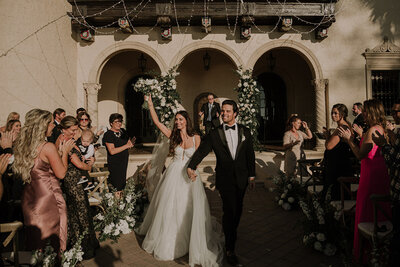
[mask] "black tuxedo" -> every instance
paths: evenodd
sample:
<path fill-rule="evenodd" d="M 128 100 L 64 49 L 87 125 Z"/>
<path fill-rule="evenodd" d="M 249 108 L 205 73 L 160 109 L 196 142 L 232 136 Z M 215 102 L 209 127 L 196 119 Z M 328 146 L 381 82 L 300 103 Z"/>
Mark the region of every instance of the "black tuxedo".
<path fill-rule="evenodd" d="M 255 177 L 255 155 L 253 147 L 252 137 L 249 129 L 241 125 L 238 125 L 238 142 L 235 157 L 235 159 L 232 158 L 224 131 L 222 125 L 211 131 L 202 142 L 192 157 L 189 163 L 188 168 L 194 169 L 212 149 L 217 157 L 216 168 L 216 187 L 219 191 L 223 202 L 223 225 L 227 251 L 234 251 L 236 239 L 236 230 L 239 223 L 242 210 L 243 199 L 248 183 L 249 177 Z"/>
<path fill-rule="evenodd" d="M 206 129 L 206 134 L 208 134 L 213 128 L 217 128 L 220 125 L 219 116 L 221 113 L 220 106 L 218 103 L 214 102 L 211 109 L 211 121 L 208 120 L 209 115 L 210 113 L 209 106 L 209 102 L 207 102 L 203 104 L 201 108 L 201 112 L 204 114 L 203 123 Z"/>

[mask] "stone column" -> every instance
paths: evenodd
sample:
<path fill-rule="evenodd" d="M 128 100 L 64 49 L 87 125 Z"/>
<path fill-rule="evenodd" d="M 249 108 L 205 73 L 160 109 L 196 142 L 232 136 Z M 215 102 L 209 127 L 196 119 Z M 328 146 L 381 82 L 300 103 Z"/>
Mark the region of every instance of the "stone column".
<path fill-rule="evenodd" d="M 323 127 L 326 127 L 326 90 L 328 83 L 328 79 L 316 79 L 312 80 L 312 82 L 313 87 L 314 85 L 315 93 L 315 110 L 316 126 L 316 130 L 317 132 L 321 132 Z M 316 150 L 323 150 L 324 148 L 324 144 L 323 140 L 319 139 L 317 139 Z"/>
<path fill-rule="evenodd" d="M 83 88 L 85 89 L 86 93 L 86 107 L 87 111 L 91 117 L 92 123 L 92 125 L 98 127 L 98 92 L 101 88 L 101 84 L 97 83 L 83 83 Z"/>

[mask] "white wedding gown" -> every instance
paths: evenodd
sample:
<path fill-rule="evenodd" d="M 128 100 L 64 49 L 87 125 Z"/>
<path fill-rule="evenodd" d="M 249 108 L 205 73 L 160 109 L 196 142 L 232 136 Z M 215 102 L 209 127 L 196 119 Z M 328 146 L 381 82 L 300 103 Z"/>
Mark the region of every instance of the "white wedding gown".
<path fill-rule="evenodd" d="M 142 245 L 143 249 L 149 253 L 153 253 L 154 257 L 158 260 L 172 260 L 183 256 L 189 253 L 189 265 L 193 266 L 196 264 L 206 267 L 221 266 L 223 254 L 223 237 L 220 225 L 215 220 L 210 214 L 209 205 L 199 173 L 195 182 L 192 182 L 189 178 L 186 171 L 189 160 L 194 153 L 195 147 L 184 149 L 179 145 L 175 150 L 175 154 L 171 163 L 165 171 L 156 188 L 143 222 L 136 231 L 141 235 L 146 235 Z"/>

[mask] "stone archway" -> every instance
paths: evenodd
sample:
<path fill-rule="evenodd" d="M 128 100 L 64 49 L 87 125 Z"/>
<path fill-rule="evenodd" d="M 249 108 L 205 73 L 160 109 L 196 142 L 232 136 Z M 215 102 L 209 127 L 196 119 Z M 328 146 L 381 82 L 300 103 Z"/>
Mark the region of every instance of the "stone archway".
<path fill-rule="evenodd" d="M 109 61 L 116 56 L 121 53 L 132 51 L 137 51 L 143 53 L 156 63 L 157 67 L 161 73 L 165 73 L 168 69 L 166 64 L 161 56 L 155 50 L 148 46 L 142 43 L 138 42 L 127 41 L 125 42 L 117 43 L 108 47 L 101 52 L 96 58 L 93 63 L 88 76 L 87 82 L 83 83 L 83 88 L 85 92 L 86 98 L 86 107 L 92 118 L 93 125 L 97 126 L 105 124 L 104 119 L 99 121 L 99 116 L 98 112 L 99 108 L 98 101 L 99 92 L 102 87 L 100 80 L 100 78 L 104 68 Z M 114 112 L 118 112 L 118 109 L 114 109 Z"/>
<path fill-rule="evenodd" d="M 327 117 L 329 113 L 326 108 L 327 108 L 326 92 L 328 84 L 328 80 L 323 78 L 323 72 L 318 60 L 311 50 L 299 43 L 291 40 L 276 40 L 263 45 L 254 52 L 246 63 L 247 68 L 255 69 L 253 73 L 257 72 L 256 67 L 257 69 L 256 63 L 262 60 L 263 56 L 272 51 L 285 50 L 302 59 L 306 66 L 310 72 L 309 80 L 307 82 L 313 92 L 312 93 L 314 115 L 315 124 L 313 129 L 319 131 L 326 126 L 328 119 Z M 286 80 L 294 86 L 296 85 L 296 78 L 291 77 L 293 75 L 282 69 L 280 76 L 286 76 Z M 317 149 L 324 147 L 321 141 L 317 140 Z"/>

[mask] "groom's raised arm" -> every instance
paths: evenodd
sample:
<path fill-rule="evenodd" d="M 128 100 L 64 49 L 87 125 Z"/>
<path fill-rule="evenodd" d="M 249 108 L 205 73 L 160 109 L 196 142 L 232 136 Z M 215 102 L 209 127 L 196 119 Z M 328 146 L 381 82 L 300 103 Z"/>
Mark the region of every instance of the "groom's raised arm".
<path fill-rule="evenodd" d="M 211 136 L 212 135 L 208 134 L 201 143 L 200 145 L 193 155 L 189 163 L 188 168 L 193 169 L 191 170 L 196 170 L 197 166 L 203 159 L 205 157 L 211 152 L 212 148 Z"/>

